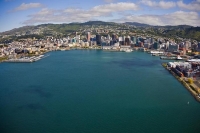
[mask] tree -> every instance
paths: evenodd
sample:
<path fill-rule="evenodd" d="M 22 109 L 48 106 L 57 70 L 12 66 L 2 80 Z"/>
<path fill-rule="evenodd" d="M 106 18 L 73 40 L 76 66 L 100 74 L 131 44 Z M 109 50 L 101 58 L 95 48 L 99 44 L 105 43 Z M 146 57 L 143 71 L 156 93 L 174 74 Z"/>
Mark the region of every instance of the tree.
<path fill-rule="evenodd" d="M 193 83 L 193 79 L 192 78 L 188 78 L 188 83 L 191 84 Z"/>

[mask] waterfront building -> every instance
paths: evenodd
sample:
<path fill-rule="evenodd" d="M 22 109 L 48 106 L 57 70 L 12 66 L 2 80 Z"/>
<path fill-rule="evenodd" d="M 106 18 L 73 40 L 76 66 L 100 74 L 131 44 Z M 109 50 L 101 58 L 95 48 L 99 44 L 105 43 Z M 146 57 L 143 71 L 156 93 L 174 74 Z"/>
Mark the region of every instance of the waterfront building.
<path fill-rule="evenodd" d="M 87 34 L 87 40 L 89 43 L 91 36 L 90 32 L 89 31 Z"/>
<path fill-rule="evenodd" d="M 191 42 L 187 41 L 185 41 L 185 49 L 188 50 L 191 46 Z"/>
<path fill-rule="evenodd" d="M 154 44 L 155 40 L 154 38 L 151 38 L 151 44 Z"/>
<path fill-rule="evenodd" d="M 101 42 L 102 47 L 103 46 L 106 46 L 108 44 L 105 42 Z"/>
<path fill-rule="evenodd" d="M 107 40 L 110 40 L 111 39 L 109 34 L 108 33 Z"/>
<path fill-rule="evenodd" d="M 130 45 L 130 39 L 129 38 L 125 38 L 125 45 Z"/>
<path fill-rule="evenodd" d="M 198 44 L 198 49 L 200 49 L 200 41 Z"/>
<path fill-rule="evenodd" d="M 179 49 L 179 45 L 174 45 L 170 44 L 168 50 L 166 51 L 171 52 L 178 51 Z"/>
<path fill-rule="evenodd" d="M 168 50 L 169 48 L 169 41 L 167 41 L 165 45 L 165 49 Z"/>
<path fill-rule="evenodd" d="M 101 35 L 96 35 L 96 43 L 97 45 L 101 45 Z"/>
<path fill-rule="evenodd" d="M 114 45 L 115 42 L 112 40 L 110 42 L 110 46 Z"/>
<path fill-rule="evenodd" d="M 120 41 L 120 43 L 119 41 L 120 45 L 125 45 L 125 41 Z"/>
<path fill-rule="evenodd" d="M 125 41 L 125 38 L 127 37 L 123 36 L 122 39 L 122 41 Z"/>
<path fill-rule="evenodd" d="M 117 38 L 115 34 L 112 35 L 112 40 L 116 40 Z"/>
<path fill-rule="evenodd" d="M 76 39 L 74 38 L 72 38 L 71 41 L 72 43 L 76 43 Z"/>
<path fill-rule="evenodd" d="M 153 49 L 159 49 L 159 43 L 158 42 L 154 42 L 153 45 Z"/>
<path fill-rule="evenodd" d="M 119 37 L 119 42 L 123 41 L 122 37 Z"/>
<path fill-rule="evenodd" d="M 137 39 L 141 42 L 144 42 L 144 39 L 141 37 L 140 37 Z"/>
<path fill-rule="evenodd" d="M 150 48 L 150 44 L 148 43 L 144 43 L 144 48 L 145 48 L 149 49 Z"/>
<path fill-rule="evenodd" d="M 133 44 L 137 44 L 136 43 L 137 38 L 134 36 L 132 36 L 131 39 L 132 42 L 133 40 Z"/>

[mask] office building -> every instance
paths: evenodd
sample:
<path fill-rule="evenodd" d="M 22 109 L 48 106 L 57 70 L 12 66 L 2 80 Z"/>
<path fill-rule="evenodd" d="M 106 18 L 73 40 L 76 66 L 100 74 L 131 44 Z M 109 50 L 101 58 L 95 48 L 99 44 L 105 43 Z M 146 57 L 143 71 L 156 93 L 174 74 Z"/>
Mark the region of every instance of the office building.
<path fill-rule="evenodd" d="M 89 43 L 91 36 L 90 32 L 89 31 L 87 34 L 87 40 Z"/>
<path fill-rule="evenodd" d="M 96 41 L 97 45 L 101 45 L 101 35 L 96 35 Z"/>

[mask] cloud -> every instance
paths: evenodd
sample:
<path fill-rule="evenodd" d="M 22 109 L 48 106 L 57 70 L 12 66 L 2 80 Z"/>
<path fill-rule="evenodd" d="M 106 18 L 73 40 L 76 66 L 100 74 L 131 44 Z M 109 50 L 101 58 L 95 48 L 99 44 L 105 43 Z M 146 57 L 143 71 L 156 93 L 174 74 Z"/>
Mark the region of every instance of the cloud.
<path fill-rule="evenodd" d="M 104 2 L 111 3 L 117 0 L 104 0 Z"/>
<path fill-rule="evenodd" d="M 148 0 L 141 0 L 140 3 L 141 3 L 148 6 L 158 8 L 167 9 L 172 8 L 176 6 L 176 3 L 172 1 L 167 1 L 169 2 L 165 1 L 159 1 L 159 2 Z"/>
<path fill-rule="evenodd" d="M 33 24 L 37 23 L 56 22 L 82 22 L 87 21 L 92 19 L 96 19 L 96 17 L 108 17 L 112 16 L 113 13 L 124 11 L 134 11 L 139 10 L 139 8 L 136 4 L 128 2 L 120 2 L 118 3 L 113 3 L 102 5 L 96 6 L 88 10 L 79 9 L 73 8 L 69 8 L 62 10 L 54 10 L 46 8 L 43 8 L 42 10 L 35 14 L 29 16 L 30 19 L 29 19 L 23 23 L 25 24 Z"/>
<path fill-rule="evenodd" d="M 185 25 L 185 24 L 187 25 L 196 26 L 200 26 L 200 18 L 197 12 L 192 12 L 176 11 L 176 12 L 168 14 L 158 15 L 130 15 L 123 18 L 117 20 L 113 20 L 113 21 L 122 22 L 136 22 L 148 24 L 153 25 Z M 124 21 L 121 21 L 122 20 Z"/>
<path fill-rule="evenodd" d="M 140 9 L 136 4 L 129 2 L 120 2 L 116 3 L 111 3 L 97 6 L 93 7 L 92 8 L 87 10 L 78 8 L 68 8 L 61 10 L 57 10 L 45 8 L 42 9 L 38 12 L 34 14 L 30 15 L 29 15 L 27 20 L 23 22 L 23 24 L 28 25 L 44 23 L 62 23 L 79 22 L 83 22 L 91 20 L 96 20 L 96 19 L 100 20 L 103 17 L 107 17 L 106 21 L 125 22 L 135 22 L 144 23 L 152 25 L 181 25 L 185 24 L 195 26 L 200 26 L 200 18 L 198 12 L 190 11 L 191 12 L 181 11 L 177 11 L 172 13 L 159 15 L 151 15 L 147 14 L 143 15 L 130 15 L 135 11 L 140 10 Z M 115 18 L 111 16 L 115 13 L 119 16 L 119 19 L 112 20 Z M 163 8 L 165 7 L 159 6 Z"/>
<path fill-rule="evenodd" d="M 92 11 L 108 12 L 118 11 L 133 10 L 138 10 L 139 8 L 136 4 L 129 2 L 121 2 L 117 3 L 113 3 L 104 5 L 96 6 L 93 8 L 92 7 Z"/>
<path fill-rule="evenodd" d="M 180 6 L 180 8 L 194 11 L 200 11 L 200 0 L 195 0 L 197 1 L 192 1 L 191 3 L 187 4 L 183 3 L 183 1 L 178 1 L 177 4 L 179 8 Z"/>
<path fill-rule="evenodd" d="M 19 11 L 26 10 L 34 8 L 39 8 L 43 6 L 41 3 L 31 3 L 25 4 L 27 3 L 22 3 L 21 5 L 12 10 L 13 11 Z"/>

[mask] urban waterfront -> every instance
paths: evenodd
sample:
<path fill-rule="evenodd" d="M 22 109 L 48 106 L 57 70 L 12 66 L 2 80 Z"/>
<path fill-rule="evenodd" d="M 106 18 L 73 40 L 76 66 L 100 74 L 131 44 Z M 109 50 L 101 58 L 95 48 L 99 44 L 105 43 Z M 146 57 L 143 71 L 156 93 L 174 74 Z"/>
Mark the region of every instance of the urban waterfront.
<path fill-rule="evenodd" d="M 28 64 L 14 63 L 0 63 L 0 104 L 1 132 L 12 132 L 19 133 L 23 132 L 34 133 L 41 133 L 45 132 L 50 133 L 87 132 L 111 132 L 115 133 L 128 132 L 146 132 L 153 133 L 160 132 L 164 133 L 173 132 L 181 133 L 186 132 L 195 133 L 200 130 L 200 116 L 199 114 L 200 108 L 199 104 L 183 86 L 166 70 L 160 64 L 165 61 L 159 59 L 159 57 L 151 56 L 147 53 L 139 52 L 125 53 L 127 52 L 113 52 L 98 50 L 72 50 L 68 51 L 58 51 L 47 53 L 51 56 L 37 62 Z"/>

